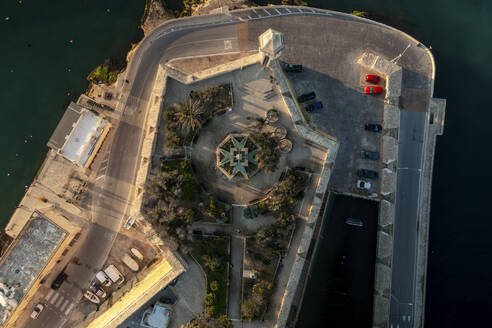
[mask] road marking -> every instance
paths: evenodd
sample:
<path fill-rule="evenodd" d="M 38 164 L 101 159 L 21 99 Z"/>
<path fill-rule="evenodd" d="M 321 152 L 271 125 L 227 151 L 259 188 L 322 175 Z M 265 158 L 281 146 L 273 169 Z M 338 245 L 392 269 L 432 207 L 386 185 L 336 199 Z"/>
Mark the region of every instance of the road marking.
<path fill-rule="evenodd" d="M 255 9 L 252 9 L 253 12 L 258 15 L 258 14 Z"/>
<path fill-rule="evenodd" d="M 75 304 L 73 303 L 70 304 L 70 305 L 64 313 L 66 315 L 68 315 L 73 308 Z"/>
<path fill-rule="evenodd" d="M 102 175 L 98 176 L 95 180 L 97 180 L 105 176 L 103 173 Z"/>
<path fill-rule="evenodd" d="M 290 13 L 293 12 L 288 8 L 284 8 Z"/>
<path fill-rule="evenodd" d="M 281 15 L 281 12 L 276 8 L 272 8 L 280 15 Z"/>
<path fill-rule="evenodd" d="M 64 311 L 64 310 L 68 304 L 69 302 L 68 298 L 64 303 L 60 309 L 60 311 Z"/>
<path fill-rule="evenodd" d="M 271 16 L 273 15 L 266 10 L 264 9 L 262 10 L 265 12 L 270 16 Z"/>
<path fill-rule="evenodd" d="M 51 297 L 54 293 L 54 291 L 52 288 L 46 296 L 45 295 L 45 300 L 48 301 L 49 301 Z"/>
<path fill-rule="evenodd" d="M 55 302 L 59 295 L 57 292 L 52 299 L 50 303 L 53 304 Z"/>
<path fill-rule="evenodd" d="M 104 170 L 108 167 L 106 166 L 99 168 L 99 172 L 100 171 Z"/>
<path fill-rule="evenodd" d="M 62 302 L 63 302 L 64 298 L 62 295 L 57 302 L 55 306 L 55 307 L 59 307 Z"/>
<path fill-rule="evenodd" d="M 249 20 L 252 20 L 252 17 L 248 15 L 249 16 L 247 16 Z"/>
<path fill-rule="evenodd" d="M 244 19 L 242 17 L 238 16 L 236 16 L 240 21 L 244 21 Z"/>
<path fill-rule="evenodd" d="M 316 13 L 316 11 L 314 10 L 312 10 L 312 13 Z"/>

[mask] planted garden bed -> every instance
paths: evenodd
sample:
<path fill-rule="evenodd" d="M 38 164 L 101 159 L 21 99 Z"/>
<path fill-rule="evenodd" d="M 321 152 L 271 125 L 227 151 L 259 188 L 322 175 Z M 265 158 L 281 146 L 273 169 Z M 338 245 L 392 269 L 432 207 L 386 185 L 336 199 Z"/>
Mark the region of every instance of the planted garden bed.
<path fill-rule="evenodd" d="M 196 236 L 193 244 L 191 253 L 201 266 L 205 272 L 207 279 L 207 293 L 205 297 L 205 312 L 210 317 L 218 317 L 221 315 L 226 314 L 228 289 L 228 271 L 229 261 L 230 237 L 210 237 Z"/>

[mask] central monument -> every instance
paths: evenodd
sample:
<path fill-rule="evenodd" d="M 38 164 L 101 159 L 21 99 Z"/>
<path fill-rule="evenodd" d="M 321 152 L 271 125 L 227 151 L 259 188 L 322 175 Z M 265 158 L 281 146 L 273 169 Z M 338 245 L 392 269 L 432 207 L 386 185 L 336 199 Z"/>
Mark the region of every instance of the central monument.
<path fill-rule="evenodd" d="M 259 147 L 248 134 L 228 134 L 218 146 L 216 152 L 216 164 L 220 171 L 230 180 L 240 172 L 243 178 L 248 179 L 258 171 L 258 164 L 254 158 L 255 154 L 261 149 Z"/>

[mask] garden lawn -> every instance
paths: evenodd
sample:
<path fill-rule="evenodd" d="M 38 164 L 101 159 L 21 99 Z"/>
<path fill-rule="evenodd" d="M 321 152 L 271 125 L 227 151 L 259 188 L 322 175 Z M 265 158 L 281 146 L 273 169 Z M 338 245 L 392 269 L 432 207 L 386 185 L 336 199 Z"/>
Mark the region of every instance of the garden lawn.
<path fill-rule="evenodd" d="M 197 237 L 193 244 L 193 247 L 191 253 L 193 256 L 199 263 L 205 272 L 207 277 L 207 294 L 211 293 L 215 294 L 214 301 L 210 306 L 214 306 L 212 314 L 215 318 L 226 313 L 227 304 L 228 282 L 229 248 L 230 237 Z M 218 288 L 215 291 L 211 289 L 211 285 L 215 280 L 218 284 Z"/>

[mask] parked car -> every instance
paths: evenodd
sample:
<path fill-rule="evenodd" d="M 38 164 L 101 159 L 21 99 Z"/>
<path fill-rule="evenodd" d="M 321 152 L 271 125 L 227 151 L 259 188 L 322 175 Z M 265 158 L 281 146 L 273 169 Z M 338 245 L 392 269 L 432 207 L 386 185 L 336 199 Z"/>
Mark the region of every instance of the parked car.
<path fill-rule="evenodd" d="M 365 150 L 362 150 L 361 153 L 361 158 L 365 159 L 378 160 L 379 158 L 379 154 L 378 152 L 374 152 Z"/>
<path fill-rule="evenodd" d="M 322 109 L 323 107 L 323 105 L 321 101 L 319 101 L 308 105 L 305 107 L 306 111 L 310 112 L 317 109 Z"/>
<path fill-rule="evenodd" d="M 105 270 L 104 268 L 104 273 L 115 283 L 116 283 L 119 285 L 121 285 L 125 280 L 123 276 L 117 268 L 113 265 L 109 265 Z"/>
<path fill-rule="evenodd" d="M 134 217 L 130 217 L 127 220 L 126 224 L 125 222 L 125 229 L 129 230 L 133 225 L 135 223 L 135 219 Z"/>
<path fill-rule="evenodd" d="M 367 74 L 365 78 L 365 81 L 368 82 L 376 84 L 379 83 L 380 79 L 381 78 L 377 75 L 371 74 Z"/>
<path fill-rule="evenodd" d="M 378 174 L 376 171 L 364 169 L 359 169 L 357 172 L 358 176 L 362 178 L 378 179 Z"/>
<path fill-rule="evenodd" d="M 67 276 L 68 275 L 63 272 L 61 272 L 55 279 L 51 285 L 51 288 L 55 290 L 59 289 L 61 285 L 67 277 Z"/>
<path fill-rule="evenodd" d="M 98 304 L 100 303 L 100 299 L 95 294 L 88 290 L 87 289 L 83 295 L 84 297 L 93 303 Z"/>
<path fill-rule="evenodd" d="M 30 316 L 33 319 L 37 319 L 40 314 L 43 310 L 45 306 L 43 304 L 39 303 L 34 308 Z"/>
<path fill-rule="evenodd" d="M 287 72 L 302 72 L 302 68 L 303 69 L 302 65 L 286 64 L 284 64 L 284 70 Z"/>
<path fill-rule="evenodd" d="M 378 132 L 382 131 L 382 126 L 379 124 L 365 124 L 365 130 L 374 132 Z"/>
<path fill-rule="evenodd" d="M 358 180 L 357 183 L 357 187 L 358 189 L 369 190 L 371 187 L 371 183 L 366 181 L 360 180 Z"/>
<path fill-rule="evenodd" d="M 364 90 L 364 93 L 367 94 L 381 94 L 383 91 L 383 87 L 379 86 L 366 86 Z"/>
<path fill-rule="evenodd" d="M 298 101 L 302 103 L 303 102 L 304 102 L 315 99 L 316 97 L 316 95 L 314 91 L 312 92 L 306 93 L 301 95 L 298 97 Z"/>
<path fill-rule="evenodd" d="M 96 275 L 97 280 L 104 286 L 108 287 L 111 286 L 111 281 L 109 277 L 103 271 L 99 271 Z"/>

